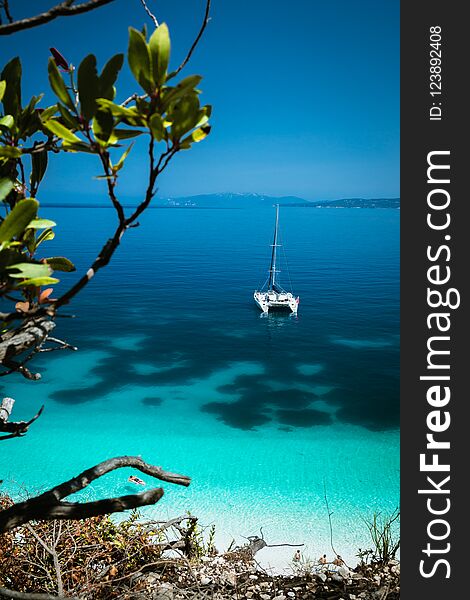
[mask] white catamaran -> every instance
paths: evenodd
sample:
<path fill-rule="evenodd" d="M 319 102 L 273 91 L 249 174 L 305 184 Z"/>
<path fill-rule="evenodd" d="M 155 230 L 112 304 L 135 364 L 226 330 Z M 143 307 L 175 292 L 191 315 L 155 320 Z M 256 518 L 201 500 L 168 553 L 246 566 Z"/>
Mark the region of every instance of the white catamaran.
<path fill-rule="evenodd" d="M 254 300 L 258 307 L 266 314 L 272 310 L 286 310 L 297 315 L 299 301 L 299 297 L 294 297 L 293 293 L 285 291 L 276 280 L 276 275 L 281 272 L 277 268 L 277 248 L 281 247 L 281 244 L 278 244 L 279 218 L 279 205 L 276 205 L 276 218 L 270 268 L 269 271 L 269 276 L 262 288 L 254 292 Z"/>

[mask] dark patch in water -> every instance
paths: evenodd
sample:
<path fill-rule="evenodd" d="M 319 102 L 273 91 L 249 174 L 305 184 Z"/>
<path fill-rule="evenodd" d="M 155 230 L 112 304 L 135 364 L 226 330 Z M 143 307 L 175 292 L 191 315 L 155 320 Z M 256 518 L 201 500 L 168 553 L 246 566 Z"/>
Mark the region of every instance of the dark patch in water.
<path fill-rule="evenodd" d="M 399 353 L 395 347 L 376 348 L 373 352 L 366 349 L 353 349 L 327 343 L 330 332 L 320 320 L 314 338 L 299 334 L 302 314 L 297 322 L 276 320 L 274 328 L 269 321 L 250 314 L 251 324 L 247 326 L 247 336 L 239 338 L 226 336 L 221 330 L 209 328 L 205 320 L 185 317 L 155 326 L 155 339 L 144 322 L 137 319 L 124 320 L 121 311 L 112 305 L 106 323 L 95 324 L 95 320 L 60 320 L 61 335 L 84 350 L 104 350 L 110 355 L 99 360 L 86 375 L 101 380 L 95 384 L 81 388 L 73 387 L 58 390 L 49 395 L 53 400 L 66 404 L 76 404 L 100 400 L 106 395 L 132 385 L 149 388 L 148 398 L 157 398 L 151 394 L 156 386 L 185 386 L 208 377 L 238 361 L 261 363 L 265 371 L 263 375 L 240 375 L 233 382 L 219 386 L 218 392 L 227 395 L 227 401 L 210 402 L 201 407 L 202 411 L 213 415 L 230 427 L 249 430 L 273 421 L 282 427 L 296 428 L 328 425 L 333 421 L 328 414 L 311 407 L 320 398 L 335 410 L 335 420 L 361 426 L 376 432 L 399 427 Z M 133 352 L 108 346 L 105 341 L 90 340 L 94 336 L 109 336 L 115 330 L 121 335 L 146 336 Z M 132 361 L 148 363 L 167 368 L 175 363 L 175 368 L 153 373 L 140 374 L 133 369 Z M 324 368 L 318 373 L 307 376 L 298 373 L 296 365 L 305 361 L 313 363 L 321 361 Z M 333 391 L 321 396 L 297 389 L 299 384 L 315 386 L 333 386 Z M 53 358 L 45 362 L 44 355 L 36 362 L 50 369 L 53 378 Z M 269 381 L 284 386 L 285 390 L 271 390 Z M 179 410 L 184 410 L 185 403 L 175 398 Z M 226 312 L 220 315 L 220 322 L 225 324 Z M 144 398 L 144 404 L 157 406 Z"/>
<path fill-rule="evenodd" d="M 287 425 L 298 427 L 309 427 L 321 425 L 330 425 L 332 421 L 331 415 L 325 412 L 313 409 L 306 409 L 302 410 L 281 410 L 277 412 L 277 414 L 279 421 Z"/>
<path fill-rule="evenodd" d="M 261 425 L 268 423 L 271 419 L 261 411 L 254 409 L 254 407 L 247 405 L 243 402 L 226 403 L 224 402 L 213 402 L 204 405 L 201 411 L 217 415 L 217 419 L 232 427 L 244 430 L 251 430 Z"/>
<path fill-rule="evenodd" d="M 162 404 L 163 400 L 159 397 L 145 397 L 140 401 L 144 404 L 150 406 L 159 406 Z"/>

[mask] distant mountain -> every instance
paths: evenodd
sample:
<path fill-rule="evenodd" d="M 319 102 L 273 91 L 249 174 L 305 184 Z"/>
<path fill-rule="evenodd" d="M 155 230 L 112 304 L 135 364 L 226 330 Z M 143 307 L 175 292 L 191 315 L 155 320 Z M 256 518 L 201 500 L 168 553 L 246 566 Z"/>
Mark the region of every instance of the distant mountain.
<path fill-rule="evenodd" d="M 400 198 L 386 199 L 365 199 L 361 198 L 333 200 L 327 201 L 310 201 L 294 196 L 286 196 L 276 197 L 258 194 L 245 194 L 224 193 L 220 194 L 212 194 L 171 198 L 159 198 L 156 205 L 160 207 L 170 207 L 183 208 L 187 207 L 200 208 L 238 208 L 269 207 L 275 204 L 282 206 L 289 206 L 321 208 L 399 208 L 400 204 Z"/>
<path fill-rule="evenodd" d="M 233 208 L 246 208 L 271 207 L 276 204 L 287 207 L 333 208 L 400 208 L 400 198 L 384 199 L 365 199 L 361 198 L 311 201 L 293 196 L 285 196 L 277 197 L 253 193 L 247 194 L 223 193 L 170 198 L 157 198 L 148 208 L 218 208 L 222 209 Z M 96 202 L 44 203 L 43 207 L 59 207 L 70 208 L 74 207 L 87 208 L 112 208 L 112 206 L 104 200 Z M 123 199 L 123 206 L 130 209 L 135 208 L 137 204 L 134 199 Z"/>

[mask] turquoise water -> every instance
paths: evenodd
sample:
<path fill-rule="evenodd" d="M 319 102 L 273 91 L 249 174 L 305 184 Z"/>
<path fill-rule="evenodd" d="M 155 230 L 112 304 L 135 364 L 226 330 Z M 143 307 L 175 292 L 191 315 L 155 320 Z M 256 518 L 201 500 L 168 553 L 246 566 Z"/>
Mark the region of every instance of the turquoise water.
<path fill-rule="evenodd" d="M 274 213 L 268 209 L 244 210 L 184 209 L 149 210 L 138 229 L 130 230 L 111 265 L 98 275 L 68 311 L 78 318 L 58 320 L 56 335 L 79 347 L 77 353 L 61 352 L 40 356 L 32 365 L 43 375 L 40 383 L 29 382 L 16 375 L 3 380 L 1 393 L 16 398 L 15 417 L 28 419 L 43 402 L 47 410 L 25 438 L 3 443 L 0 459 L 0 472 L 7 488 L 18 495 L 46 488 L 112 455 L 137 454 L 149 462 L 192 476 L 193 482 L 188 490 L 165 484 L 165 498 L 145 513 L 166 518 L 190 510 L 205 524 L 216 523 L 219 546 L 258 533 L 261 525 L 268 542 L 306 543 L 306 554 L 314 557 L 330 551 L 328 521 L 323 492 L 326 486 L 333 521 L 335 547 L 351 562 L 358 548 L 369 546 L 364 519 L 375 510 L 392 511 L 399 502 L 399 210 L 281 208 L 281 222 L 294 292 L 301 297 L 298 318 L 285 315 L 262 317 L 252 302 L 252 292 L 266 277 Z M 59 224 L 52 254 L 66 253 L 82 272 L 89 264 L 112 229 L 114 214 L 108 209 L 49 208 L 45 215 Z M 125 472 L 115 472 L 96 483 L 86 497 L 131 493 Z M 269 555 L 269 562 L 279 564 L 290 559 L 293 549 L 280 549 Z M 73 280 L 76 274 L 64 275 L 61 286 Z M 288 283 L 285 263 L 281 263 L 283 282 Z"/>

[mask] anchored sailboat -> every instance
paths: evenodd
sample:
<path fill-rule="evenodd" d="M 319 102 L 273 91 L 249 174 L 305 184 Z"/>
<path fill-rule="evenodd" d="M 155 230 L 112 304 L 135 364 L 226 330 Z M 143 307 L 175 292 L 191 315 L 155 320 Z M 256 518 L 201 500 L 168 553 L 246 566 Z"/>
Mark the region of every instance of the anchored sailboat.
<path fill-rule="evenodd" d="M 279 221 L 279 205 L 276 205 L 276 218 L 270 268 L 269 271 L 269 276 L 265 284 L 261 289 L 254 292 L 254 299 L 256 304 L 265 314 L 272 310 L 287 310 L 295 314 L 297 313 L 299 301 L 299 297 L 294 297 L 293 293 L 285 291 L 277 280 L 277 274 L 281 272 L 277 268 L 277 249 L 282 246 L 278 243 Z"/>

